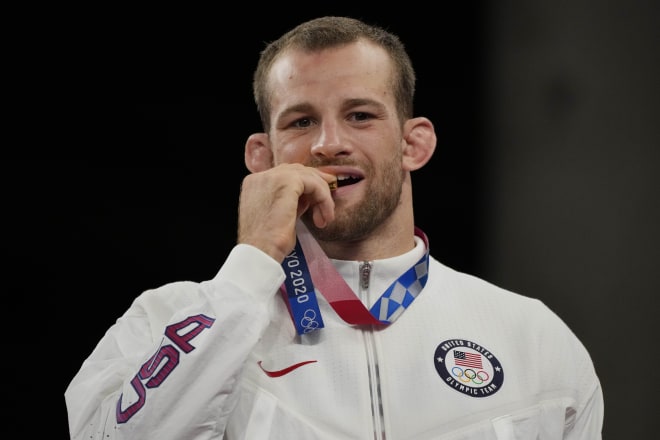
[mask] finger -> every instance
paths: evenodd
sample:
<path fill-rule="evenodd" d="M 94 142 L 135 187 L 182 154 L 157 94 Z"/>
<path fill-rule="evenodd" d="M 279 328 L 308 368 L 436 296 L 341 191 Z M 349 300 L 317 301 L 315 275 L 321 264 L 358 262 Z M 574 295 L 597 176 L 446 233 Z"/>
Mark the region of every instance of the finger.
<path fill-rule="evenodd" d="M 311 214 L 315 225 L 321 229 L 334 219 L 334 215 L 335 204 L 331 194 L 331 189 L 333 185 L 336 187 L 336 177 L 330 174 L 320 172 L 314 169 L 314 175 L 311 176 L 311 179 L 306 181 L 304 185 L 304 195 L 303 199 L 307 209 L 312 209 Z"/>

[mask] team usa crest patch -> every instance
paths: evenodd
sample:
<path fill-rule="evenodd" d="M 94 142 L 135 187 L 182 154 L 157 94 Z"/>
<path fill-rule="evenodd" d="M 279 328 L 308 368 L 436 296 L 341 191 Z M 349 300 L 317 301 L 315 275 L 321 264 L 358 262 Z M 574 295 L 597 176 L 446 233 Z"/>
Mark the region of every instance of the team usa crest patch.
<path fill-rule="evenodd" d="M 461 339 L 450 339 L 439 344 L 435 351 L 434 362 L 436 370 L 447 385 L 459 392 L 472 397 L 486 397 L 492 395 L 501 389 L 503 383 L 504 375 L 502 366 L 496 357 L 486 348 L 474 342 Z"/>

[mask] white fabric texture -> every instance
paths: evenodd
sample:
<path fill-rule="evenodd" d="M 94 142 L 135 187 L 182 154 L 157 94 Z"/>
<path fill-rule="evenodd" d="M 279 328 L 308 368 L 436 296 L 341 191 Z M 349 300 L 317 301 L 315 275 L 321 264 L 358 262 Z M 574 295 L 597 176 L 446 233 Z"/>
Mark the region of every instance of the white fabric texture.
<path fill-rule="evenodd" d="M 65 391 L 71 439 L 189 439 L 296 439 L 479 440 L 554 439 L 599 439 L 603 415 L 603 394 L 588 352 L 563 321 L 540 301 L 510 292 L 472 276 L 452 270 L 431 257 L 427 287 L 392 325 L 377 328 L 346 325 L 318 293 L 325 328 L 303 336 L 297 335 L 279 288 L 285 279 L 281 265 L 249 245 L 236 245 L 215 278 L 204 282 L 176 282 L 142 293 L 106 333 Z M 415 249 L 400 257 L 374 261 L 369 290 L 359 291 L 359 262 L 332 261 L 367 307 L 425 251 L 420 239 Z M 459 366 L 461 352 L 476 361 L 476 366 Z M 265 374 L 293 367 L 289 373 Z M 492 383 L 485 394 L 484 383 Z"/>

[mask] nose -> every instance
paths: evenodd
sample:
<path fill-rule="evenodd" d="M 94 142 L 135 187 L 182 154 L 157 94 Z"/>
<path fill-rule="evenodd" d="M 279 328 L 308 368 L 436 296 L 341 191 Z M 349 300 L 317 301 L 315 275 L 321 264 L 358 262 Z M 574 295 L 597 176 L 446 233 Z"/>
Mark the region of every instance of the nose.
<path fill-rule="evenodd" d="M 339 123 L 325 121 L 321 125 L 318 138 L 311 148 L 311 154 L 315 156 L 328 158 L 348 154 L 348 147 L 344 136 L 341 131 L 341 127 Z"/>

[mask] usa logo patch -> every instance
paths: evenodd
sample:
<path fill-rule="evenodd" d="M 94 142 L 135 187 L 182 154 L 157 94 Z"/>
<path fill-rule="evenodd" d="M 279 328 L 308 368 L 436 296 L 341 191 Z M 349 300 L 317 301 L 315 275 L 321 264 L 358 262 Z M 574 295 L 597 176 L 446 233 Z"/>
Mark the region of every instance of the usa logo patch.
<path fill-rule="evenodd" d="M 502 366 L 496 357 L 486 348 L 474 342 L 461 339 L 450 339 L 439 344 L 435 351 L 434 362 L 436 370 L 447 385 L 459 392 L 472 397 L 486 397 L 492 395 L 501 389 L 503 383 L 504 375 Z"/>

